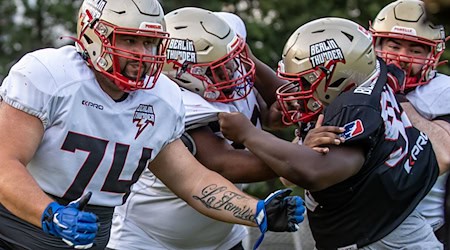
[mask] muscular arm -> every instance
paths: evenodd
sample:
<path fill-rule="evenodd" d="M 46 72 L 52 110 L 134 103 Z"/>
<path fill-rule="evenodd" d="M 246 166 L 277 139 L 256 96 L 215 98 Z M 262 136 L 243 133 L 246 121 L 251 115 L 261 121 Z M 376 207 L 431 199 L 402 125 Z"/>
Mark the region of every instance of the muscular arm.
<path fill-rule="evenodd" d="M 226 137 L 239 143 L 243 143 L 250 151 L 262 160 L 278 174 L 299 186 L 306 188 L 313 191 L 321 190 L 340 182 L 357 173 L 363 165 L 365 158 L 361 149 L 354 148 L 343 145 L 341 146 L 329 146 L 329 151 L 326 155 L 314 151 L 308 147 L 291 143 L 278 138 L 267 132 L 261 130 L 253 126 L 242 114 L 236 113 L 221 113 L 219 117 L 222 131 Z"/>
<path fill-rule="evenodd" d="M 338 183 L 356 174 L 360 169 L 364 162 L 364 156 L 362 150 L 344 146 L 329 146 L 329 152 L 325 155 L 314 151 L 306 146 L 298 145 L 280 139 L 264 131 L 260 131 L 259 133 L 255 133 L 244 141 L 244 145 L 251 151 L 265 162 L 279 175 L 284 177 L 297 185 L 312 191 L 321 190 Z"/>
<path fill-rule="evenodd" d="M 224 139 L 215 135 L 213 131 L 208 127 L 203 127 L 188 131 L 194 140 L 197 148 L 197 153 L 195 156 L 197 160 L 208 168 L 217 172 L 232 182 L 237 183 L 244 183 L 262 181 L 277 177 L 277 175 L 266 165 L 249 151 L 241 149 L 235 149 Z"/>
<path fill-rule="evenodd" d="M 216 172 L 209 170 L 199 163 L 185 147 L 181 140 L 176 140 L 165 147 L 149 165 L 150 170 L 160 179 L 177 195 L 184 200 L 191 206 L 200 212 L 215 219 L 227 222 L 255 226 L 254 219 L 256 208 L 257 200 L 239 190 L 230 182 Z"/>
<path fill-rule="evenodd" d="M 25 220 L 41 228 L 41 217 L 44 210 L 52 201 L 40 188 L 25 167 L 32 158 L 42 138 L 44 130 L 41 121 L 37 118 L 14 108 L 3 102 L 0 102 L 0 142 L 0 202 L 4 206 L 11 212 L 20 218 Z"/>
<path fill-rule="evenodd" d="M 405 102 L 401 104 L 403 109 L 407 114 L 413 125 L 418 129 L 424 132 L 429 138 L 433 146 L 433 149 L 436 155 L 440 171 L 440 175 L 447 171 L 450 167 L 450 127 L 447 122 L 440 120 L 430 121 L 422 117 L 414 108 L 409 102 Z"/>

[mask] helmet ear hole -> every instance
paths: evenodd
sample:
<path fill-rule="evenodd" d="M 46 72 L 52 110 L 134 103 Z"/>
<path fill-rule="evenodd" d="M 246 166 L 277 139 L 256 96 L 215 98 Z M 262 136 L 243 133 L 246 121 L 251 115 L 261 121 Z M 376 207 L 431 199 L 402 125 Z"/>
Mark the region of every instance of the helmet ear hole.
<path fill-rule="evenodd" d="M 344 82 L 345 78 L 341 78 L 337 80 L 330 84 L 329 87 L 338 87 Z"/>
<path fill-rule="evenodd" d="M 93 42 L 87 35 L 83 35 L 83 38 L 86 40 L 87 44 L 92 44 Z"/>

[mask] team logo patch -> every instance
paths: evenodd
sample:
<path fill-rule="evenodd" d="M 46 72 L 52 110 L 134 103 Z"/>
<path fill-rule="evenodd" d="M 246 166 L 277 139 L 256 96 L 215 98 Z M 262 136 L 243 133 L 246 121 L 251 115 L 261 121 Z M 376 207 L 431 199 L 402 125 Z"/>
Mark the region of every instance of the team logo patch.
<path fill-rule="evenodd" d="M 344 128 L 345 130 L 340 136 L 344 138 L 347 140 L 357 136 L 363 133 L 364 131 L 364 129 L 362 121 L 359 119 L 354 121 L 353 121 L 344 125 Z"/>
<path fill-rule="evenodd" d="M 137 139 L 137 138 L 149 124 L 153 126 L 155 122 L 155 114 L 152 105 L 148 105 L 140 104 L 136 110 L 133 117 L 133 123 L 136 123 L 138 130 L 136 134 L 135 139 Z"/>
<path fill-rule="evenodd" d="M 319 65 L 323 65 L 326 61 L 334 60 L 339 61 L 343 61 L 345 60 L 343 52 L 334 39 L 327 39 L 327 40 L 317 43 L 310 45 L 310 57 L 309 59 L 311 63 L 313 68 L 314 68 Z"/>

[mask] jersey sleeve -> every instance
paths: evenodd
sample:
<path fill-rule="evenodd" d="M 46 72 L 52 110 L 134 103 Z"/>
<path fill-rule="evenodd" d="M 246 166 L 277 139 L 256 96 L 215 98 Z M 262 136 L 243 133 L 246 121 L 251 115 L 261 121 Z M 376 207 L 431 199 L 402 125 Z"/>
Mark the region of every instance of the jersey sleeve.
<path fill-rule="evenodd" d="M 154 91 L 155 95 L 164 96 L 164 100 L 172 107 L 175 117 L 173 118 L 175 123 L 174 128 L 173 134 L 172 138 L 167 141 L 166 145 L 172 142 L 181 137 L 185 130 L 185 125 L 186 111 L 182 95 L 182 92 L 177 84 L 176 84 L 165 75 L 161 74 L 159 77 L 157 85 L 159 87 L 158 90 L 148 90 L 150 91 Z M 171 95 L 167 95 L 168 92 Z"/>
<path fill-rule="evenodd" d="M 344 127 L 345 131 L 340 135 L 346 139 L 344 145 L 352 146 L 357 145 L 364 148 L 365 152 L 368 152 L 373 145 L 380 136 L 379 135 L 382 131 L 383 123 L 378 111 L 369 106 L 359 106 L 357 105 L 345 106 L 344 105 L 340 108 L 334 110 L 330 105 L 331 110 L 326 108 L 324 115 L 324 125 L 328 125 Z"/>
<path fill-rule="evenodd" d="M 30 54 L 24 56 L 21 60 L 12 67 L 8 75 L 3 82 L 0 88 L 0 94 L 3 101 L 15 108 L 25 112 L 38 118 L 42 121 L 45 129 L 48 126 L 50 118 L 49 108 L 52 102 L 53 94 L 56 89 L 53 78 L 48 68 L 40 62 L 37 58 Z"/>
<path fill-rule="evenodd" d="M 447 122 L 450 123 L 450 115 L 446 115 L 444 116 L 440 116 L 435 118 L 435 120 L 442 120 Z"/>
<path fill-rule="evenodd" d="M 407 94 L 407 98 L 417 111 L 424 117 L 429 120 L 435 119 L 436 117 L 441 116 L 450 115 L 450 84 L 447 82 L 450 81 L 450 77 L 440 74 L 436 78 L 432 79 L 428 84 L 418 87 L 414 90 Z"/>
<path fill-rule="evenodd" d="M 211 122 L 218 121 L 218 112 L 229 112 L 238 111 L 234 109 L 232 105 L 228 105 L 224 103 L 211 103 L 207 101 L 199 95 L 191 92 L 185 89 L 181 88 L 182 96 L 186 114 L 185 117 L 186 130 L 188 130 L 208 125 Z"/>

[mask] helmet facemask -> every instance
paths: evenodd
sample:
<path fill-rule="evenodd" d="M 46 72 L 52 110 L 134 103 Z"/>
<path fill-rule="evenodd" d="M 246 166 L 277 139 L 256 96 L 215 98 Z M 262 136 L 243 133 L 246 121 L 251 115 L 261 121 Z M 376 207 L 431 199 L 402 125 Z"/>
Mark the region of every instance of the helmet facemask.
<path fill-rule="evenodd" d="M 182 87 L 201 96 L 209 102 L 230 102 L 245 98 L 252 90 L 254 80 L 255 68 L 254 62 L 251 60 L 245 40 L 235 33 L 225 21 L 210 11 L 204 9 L 192 7 L 184 7 L 168 13 L 165 17 L 167 28 L 171 35 L 171 39 L 167 51 L 167 62 L 163 72 Z"/>
<path fill-rule="evenodd" d="M 101 53 L 97 60 L 91 63 L 103 74 L 113 81 L 119 88 L 125 91 L 132 91 L 138 89 L 149 89 L 153 87 L 163 67 L 165 59 L 165 51 L 167 44 L 168 37 L 167 33 L 160 33 L 153 30 L 137 29 L 118 27 L 102 21 L 98 21 L 94 28 L 95 34 L 99 37 L 102 42 L 102 48 Z M 144 39 L 149 46 L 145 48 L 147 53 L 141 53 L 118 46 L 117 38 L 124 36 L 135 42 Z M 125 68 L 126 65 L 121 65 L 120 61 L 124 61 L 128 64 L 133 64 L 136 69 L 134 76 L 127 75 Z"/>
<path fill-rule="evenodd" d="M 283 124 L 290 125 L 299 122 L 306 123 L 317 119 L 318 115 L 340 95 L 367 81 L 377 72 L 377 61 L 370 33 L 358 24 L 349 20 L 335 17 L 316 19 L 301 26 L 288 39 L 283 50 L 282 59 L 278 65 L 277 76 L 290 82 L 277 89 L 277 99 L 283 114 Z"/>
<path fill-rule="evenodd" d="M 440 57 L 444 51 L 440 46 L 441 46 L 438 42 L 430 41 L 420 41 L 419 39 L 402 34 L 381 34 L 373 31 L 376 38 L 376 54 L 380 57 L 388 64 L 395 64 L 405 71 L 406 81 L 404 89 L 406 91 L 413 89 L 418 86 L 426 84 L 433 78 L 436 73 L 435 69 L 439 62 Z M 426 56 L 409 55 L 386 50 L 381 48 L 386 39 L 407 41 L 418 44 L 418 46 L 422 46 L 428 50 L 428 52 Z"/>
<path fill-rule="evenodd" d="M 439 60 L 445 48 L 445 41 L 446 41 L 444 29 L 441 25 L 434 25 L 427 19 L 425 11 L 424 2 L 419 0 L 399 0 L 386 5 L 377 15 L 373 22 L 369 23 L 371 32 L 373 35 L 377 55 L 384 59 L 388 64 L 392 63 L 396 64 L 405 71 L 406 80 L 405 91 L 411 90 L 418 86 L 426 84 L 436 75 L 436 67 L 440 64 Z M 409 49 L 410 45 L 425 47 L 428 51 L 427 56 L 423 56 L 424 53 L 412 53 L 392 50 L 381 46 L 387 41 L 391 41 L 398 44 L 399 49 Z"/>
<path fill-rule="evenodd" d="M 250 58 L 245 42 L 240 38 L 236 36 L 236 40 L 230 52 L 220 59 L 206 63 L 192 63 L 182 60 L 168 60 L 167 63 L 172 64 L 174 69 L 178 69 L 174 80 L 183 81 L 183 78 L 187 78 L 186 74 L 190 74 L 189 78 L 195 78 L 195 81 L 201 81 L 204 89 L 203 96 L 206 100 L 213 102 L 228 102 L 243 99 L 251 92 L 253 86 L 255 70 L 254 62 Z"/>
<path fill-rule="evenodd" d="M 139 89 L 150 89 L 156 83 L 165 61 L 165 53 L 169 36 L 164 27 L 164 14 L 158 1 L 138 2 L 128 1 L 114 1 L 102 2 L 96 5 L 89 1 L 84 1 L 79 13 L 76 44 L 77 48 L 89 65 L 112 81 L 123 91 L 131 91 Z"/>
<path fill-rule="evenodd" d="M 324 86 L 324 92 L 326 92 L 332 78 L 336 64 L 340 62 L 345 63 L 345 60 L 329 60 L 323 65 L 297 73 L 288 73 L 284 72 L 284 66 L 282 61 L 279 62 L 279 66 L 277 72 L 279 78 L 289 81 L 277 90 L 277 99 L 283 113 L 283 123 L 286 125 L 291 125 L 299 122 L 306 123 L 315 120 L 322 111 L 324 107 L 321 101 L 315 96 L 315 92 L 320 86 Z"/>
<path fill-rule="evenodd" d="M 233 101 L 243 99 L 250 93 L 253 86 L 255 70 L 255 66 L 253 62 L 250 58 L 244 41 L 239 38 L 236 42 L 235 48 L 226 56 L 213 62 L 201 65 L 199 64 L 200 67 L 207 68 L 203 75 L 207 78 L 207 82 L 204 97 L 210 101 L 225 102 Z"/>

